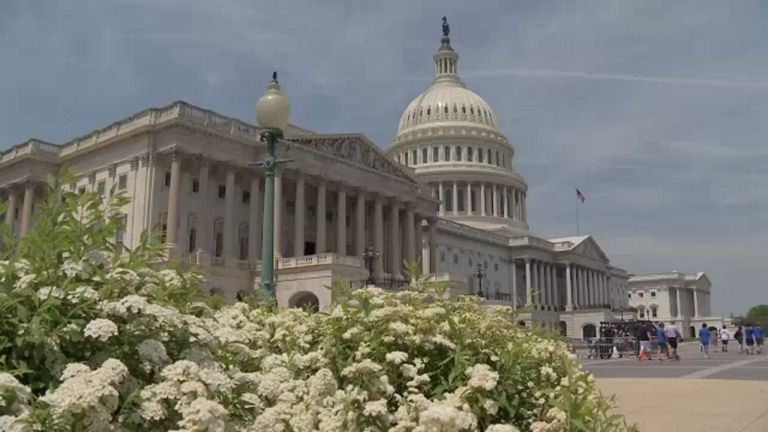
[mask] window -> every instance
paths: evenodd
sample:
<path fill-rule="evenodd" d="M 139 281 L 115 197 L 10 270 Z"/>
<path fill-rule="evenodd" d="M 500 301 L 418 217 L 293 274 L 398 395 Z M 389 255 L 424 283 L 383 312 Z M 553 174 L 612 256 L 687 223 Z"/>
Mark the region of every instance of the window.
<path fill-rule="evenodd" d="M 218 198 L 222 198 L 221 199 L 225 198 L 226 194 L 226 186 L 220 184 L 218 187 Z"/>
<path fill-rule="evenodd" d="M 494 271 L 497 271 L 498 273 L 499 269 L 498 263 L 494 263 Z"/>
<path fill-rule="evenodd" d="M 644 293 L 643 292 L 639 292 L 638 295 L 641 299 L 642 298 L 644 297 Z"/>
<path fill-rule="evenodd" d="M 194 226 L 189 228 L 188 243 L 189 245 L 188 252 L 193 253 L 196 249 L 196 229 Z"/>
<path fill-rule="evenodd" d="M 488 164 L 492 164 L 492 156 L 491 149 L 487 149 L 487 162 Z"/>
<path fill-rule="evenodd" d="M 496 165 L 499 166 L 500 164 L 500 155 L 498 151 L 496 151 Z"/>
<path fill-rule="evenodd" d="M 439 160 L 439 150 L 436 146 L 432 148 L 432 162 L 438 162 Z"/>
<path fill-rule="evenodd" d="M 170 186 L 171 182 L 171 172 L 167 171 L 165 173 L 165 186 L 168 187 Z"/>
<path fill-rule="evenodd" d="M 462 159 L 462 149 L 460 146 L 456 146 L 455 148 L 456 154 L 456 159 L 457 161 L 461 161 Z"/>
<path fill-rule="evenodd" d="M 628 298 L 632 299 L 630 298 L 632 298 L 632 294 L 630 293 L 628 293 Z"/>
<path fill-rule="evenodd" d="M 449 146 L 445 146 L 444 149 L 444 161 L 451 161 L 450 151 L 450 147 Z"/>
<path fill-rule="evenodd" d="M 446 260 L 446 255 L 444 251 L 441 251 L 440 254 L 440 260 L 441 262 L 445 262 Z"/>
<path fill-rule="evenodd" d="M 127 187 L 127 174 L 123 174 L 119 176 L 118 181 L 118 189 L 121 190 L 125 190 Z"/>
<path fill-rule="evenodd" d="M 418 163 L 418 155 L 417 150 L 413 150 L 412 153 L 412 161 L 413 165 L 419 164 Z"/>
<path fill-rule="evenodd" d="M 651 291 L 650 294 L 650 296 L 654 298 L 656 297 L 656 293 L 655 291 Z"/>
<path fill-rule="evenodd" d="M 167 213 L 161 213 L 160 218 L 161 243 L 165 243 L 166 242 L 167 234 Z"/>
<path fill-rule="evenodd" d="M 654 318 L 656 318 L 658 314 L 656 306 L 651 306 L 651 316 Z"/>
<path fill-rule="evenodd" d="M 478 149 L 478 161 L 479 163 L 483 163 L 483 157 L 484 153 L 482 149 Z"/>
<path fill-rule="evenodd" d="M 244 260 L 248 259 L 248 254 L 249 244 L 248 240 L 249 234 L 249 228 L 247 224 L 242 224 L 239 229 L 239 259 Z"/>
<path fill-rule="evenodd" d="M 404 155 L 404 164 L 407 166 L 409 166 L 409 156 L 408 152 L 405 152 Z"/>
<path fill-rule="evenodd" d="M 243 190 L 242 193 L 242 197 L 241 199 L 243 204 L 248 204 L 250 201 L 250 191 L 246 190 Z"/>
<path fill-rule="evenodd" d="M 455 255 L 454 254 L 453 259 L 454 264 L 458 264 L 459 260 L 459 259 L 458 255 Z"/>
<path fill-rule="evenodd" d="M 482 265 L 484 265 L 484 269 L 487 270 L 488 268 L 488 263 L 487 261 Z"/>
<path fill-rule="evenodd" d="M 104 181 L 100 181 L 97 185 L 97 189 L 99 196 L 103 197 L 105 194 L 106 186 L 106 182 Z"/>
<path fill-rule="evenodd" d="M 472 162 L 473 160 L 473 149 L 472 147 L 468 147 L 467 150 L 467 161 Z"/>
<path fill-rule="evenodd" d="M 219 218 L 214 221 L 215 244 L 214 249 L 214 256 L 218 257 L 222 256 L 223 250 L 223 219 Z"/>
<path fill-rule="evenodd" d="M 193 178 L 192 181 L 192 186 L 191 188 L 193 193 L 199 193 L 199 179 L 195 178 Z"/>
<path fill-rule="evenodd" d="M 124 245 L 124 240 L 127 223 L 127 215 L 123 214 L 118 218 L 119 222 L 118 229 L 115 235 L 115 243 L 117 251 L 121 251 Z"/>
<path fill-rule="evenodd" d="M 422 163 L 427 163 L 428 161 L 428 150 L 427 148 L 423 148 L 422 151 Z"/>
<path fill-rule="evenodd" d="M 86 188 L 84 187 L 80 187 L 78 190 L 78 194 L 84 194 L 86 192 Z"/>
<path fill-rule="evenodd" d="M 471 267 L 473 266 L 473 261 L 470 257 L 468 260 L 468 264 L 470 268 Z"/>

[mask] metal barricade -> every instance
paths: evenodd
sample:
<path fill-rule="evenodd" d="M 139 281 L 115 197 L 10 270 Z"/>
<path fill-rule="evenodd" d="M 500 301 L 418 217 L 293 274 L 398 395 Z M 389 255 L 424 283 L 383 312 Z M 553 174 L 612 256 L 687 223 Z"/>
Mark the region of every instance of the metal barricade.
<path fill-rule="evenodd" d="M 571 345 L 579 359 L 586 360 L 636 357 L 639 352 L 639 343 L 636 338 L 630 337 L 616 337 L 612 338 L 590 338 L 582 340 L 572 341 Z M 649 349 L 655 350 L 654 347 Z"/>

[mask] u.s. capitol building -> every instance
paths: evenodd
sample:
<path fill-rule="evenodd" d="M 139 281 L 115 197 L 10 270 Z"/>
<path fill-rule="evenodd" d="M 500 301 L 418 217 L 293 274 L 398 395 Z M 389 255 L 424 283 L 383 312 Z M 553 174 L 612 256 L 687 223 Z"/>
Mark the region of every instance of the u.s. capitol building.
<path fill-rule="evenodd" d="M 313 305 L 323 308 L 332 302 L 328 286 L 342 280 L 358 286 L 369 274 L 361 255 L 368 246 L 380 256 L 373 263 L 374 278 L 387 287 L 403 279 L 404 262 L 420 261 L 424 271 L 452 284 L 453 293 L 482 294 L 487 302 L 523 308 L 522 320 L 551 327 L 573 337 L 592 336 L 600 322 L 613 319 L 628 310 L 628 271 L 614 266 L 594 238 L 589 235 L 547 239 L 530 233 L 527 212 L 528 184 L 515 169 L 515 148 L 500 131 L 500 122 L 490 105 L 465 85 L 458 75 L 458 57 L 445 33 L 434 56 L 435 72 L 431 85 L 405 108 L 395 137 L 385 152 L 361 134 L 320 134 L 291 124 L 287 129 L 281 156 L 292 159 L 276 175 L 275 246 L 278 303 L 284 306 Z M 171 258 L 199 265 L 206 276 L 204 287 L 229 299 L 258 288 L 264 185 L 262 171 L 252 165 L 267 153 L 257 126 L 179 101 L 163 107 L 150 108 L 60 145 L 32 139 L 0 154 L 0 187 L 8 205 L 6 221 L 21 236 L 34 226 L 35 203 L 43 198 L 46 177 L 67 166 L 77 174 L 79 181 L 69 186 L 76 191 L 95 191 L 106 196 L 113 188 L 132 199 L 121 211 L 125 226 L 119 237 L 128 248 L 137 243 L 143 230 L 158 229 Z M 709 285 L 705 295 L 696 296 L 702 310 L 709 311 Z M 475 275 L 483 273 L 482 288 Z"/>

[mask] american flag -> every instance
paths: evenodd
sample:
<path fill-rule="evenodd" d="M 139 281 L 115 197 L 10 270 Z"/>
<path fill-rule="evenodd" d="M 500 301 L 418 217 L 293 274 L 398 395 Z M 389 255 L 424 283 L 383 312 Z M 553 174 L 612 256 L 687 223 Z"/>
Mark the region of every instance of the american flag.
<path fill-rule="evenodd" d="M 578 200 L 580 200 L 581 203 L 584 203 L 586 199 L 586 196 L 578 189 L 576 189 L 576 196 Z"/>

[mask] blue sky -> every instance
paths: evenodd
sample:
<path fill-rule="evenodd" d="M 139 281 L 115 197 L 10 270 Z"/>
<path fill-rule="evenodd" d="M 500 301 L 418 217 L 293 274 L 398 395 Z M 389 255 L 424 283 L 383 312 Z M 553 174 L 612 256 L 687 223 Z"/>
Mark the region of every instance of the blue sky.
<path fill-rule="evenodd" d="M 593 233 L 615 264 L 636 272 L 668 271 L 706 271 L 714 283 L 713 310 L 720 314 L 744 313 L 750 305 L 768 302 L 764 268 L 768 257 L 768 121 L 768 5 L 760 1 L 681 0 L 611 1 L 566 0 L 558 1 L 314 1 L 192 0 L 56 1 L 6 0 L 0 3 L 0 146 L 6 148 L 33 137 L 59 142 L 104 126 L 137 111 L 181 99 L 251 122 L 254 102 L 262 94 L 272 69 L 277 69 L 292 106 L 292 122 L 320 132 L 363 132 L 382 147 L 391 141 L 404 106 L 427 86 L 433 69 L 431 55 L 439 45 L 441 16 L 448 15 L 453 46 L 460 53 L 459 70 L 465 82 L 494 107 L 502 129 L 517 150 L 515 166 L 529 182 L 529 219 L 534 233 L 551 238 L 575 232 L 575 186 L 588 196 L 580 211 L 581 233 Z"/>

